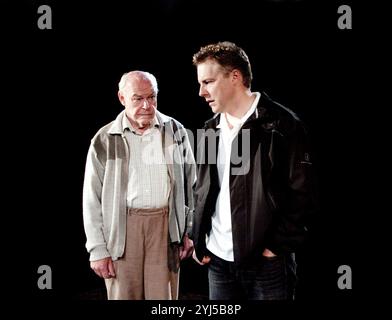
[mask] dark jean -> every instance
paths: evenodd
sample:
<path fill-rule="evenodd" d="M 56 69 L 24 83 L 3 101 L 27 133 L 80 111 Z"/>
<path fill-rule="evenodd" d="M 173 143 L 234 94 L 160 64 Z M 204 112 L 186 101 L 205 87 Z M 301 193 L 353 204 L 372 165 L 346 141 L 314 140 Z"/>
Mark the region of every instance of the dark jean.
<path fill-rule="evenodd" d="M 210 300 L 230 300 L 234 299 L 247 300 L 294 300 L 294 291 L 296 280 L 296 266 L 294 254 L 281 255 L 273 257 L 265 257 L 260 254 L 260 259 L 249 265 L 240 267 L 236 266 L 234 262 L 229 262 L 218 257 L 209 252 L 208 254 L 211 258 L 208 268 L 209 288 L 209 296 Z"/>

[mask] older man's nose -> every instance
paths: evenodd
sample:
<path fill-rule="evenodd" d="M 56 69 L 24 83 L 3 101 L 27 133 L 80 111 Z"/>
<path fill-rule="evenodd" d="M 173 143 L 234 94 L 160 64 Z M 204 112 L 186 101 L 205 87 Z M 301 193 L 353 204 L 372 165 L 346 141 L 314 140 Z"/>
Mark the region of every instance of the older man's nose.
<path fill-rule="evenodd" d="M 143 109 L 147 109 L 151 106 L 150 105 L 147 99 L 143 99 L 143 103 L 142 107 Z"/>

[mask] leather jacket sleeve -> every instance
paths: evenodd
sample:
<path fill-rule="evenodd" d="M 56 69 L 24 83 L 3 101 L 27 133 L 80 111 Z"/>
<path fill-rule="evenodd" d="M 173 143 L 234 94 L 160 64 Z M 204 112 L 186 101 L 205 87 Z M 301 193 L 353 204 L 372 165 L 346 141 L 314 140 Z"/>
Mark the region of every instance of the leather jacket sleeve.
<path fill-rule="evenodd" d="M 272 191 L 269 195 L 273 205 L 278 203 L 271 226 L 266 247 L 276 254 L 287 252 L 292 252 L 303 243 L 310 220 L 318 209 L 318 199 L 316 182 L 316 178 L 309 136 L 306 129 L 300 121 L 297 121 L 292 129 L 285 135 L 283 143 L 285 150 L 283 154 L 288 158 L 284 162 L 289 167 L 282 171 L 287 173 L 287 177 L 284 177 L 288 183 L 279 185 L 279 192 Z"/>

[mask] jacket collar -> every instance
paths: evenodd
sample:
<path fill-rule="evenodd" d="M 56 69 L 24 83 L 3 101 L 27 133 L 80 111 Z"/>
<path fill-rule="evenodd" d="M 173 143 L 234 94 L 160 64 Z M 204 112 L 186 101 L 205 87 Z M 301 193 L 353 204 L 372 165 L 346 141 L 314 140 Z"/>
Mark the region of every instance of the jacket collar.
<path fill-rule="evenodd" d="M 247 120 L 244 125 L 249 123 L 255 121 L 255 120 L 260 121 L 263 123 L 273 121 L 276 116 L 276 112 L 273 112 L 277 106 L 281 109 L 283 108 L 291 113 L 291 111 L 286 108 L 278 103 L 272 100 L 265 92 L 261 92 L 259 101 L 255 111 Z M 217 126 L 219 123 L 221 114 L 217 114 L 212 118 L 205 122 L 204 129 L 212 129 L 217 130 Z"/>

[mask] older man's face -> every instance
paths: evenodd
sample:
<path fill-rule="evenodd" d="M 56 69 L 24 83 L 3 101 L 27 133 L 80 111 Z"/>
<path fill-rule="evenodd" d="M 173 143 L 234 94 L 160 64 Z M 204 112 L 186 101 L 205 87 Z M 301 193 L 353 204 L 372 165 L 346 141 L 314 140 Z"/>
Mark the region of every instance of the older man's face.
<path fill-rule="evenodd" d="M 125 107 L 125 112 L 132 125 L 137 128 L 141 128 L 150 127 L 154 119 L 157 106 L 157 95 L 151 82 L 146 79 L 130 79 L 127 83 L 124 89 L 119 92 L 119 98 L 121 102 Z"/>

